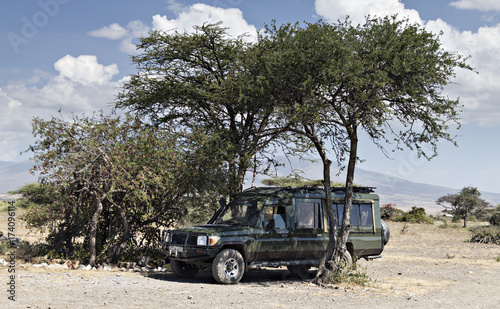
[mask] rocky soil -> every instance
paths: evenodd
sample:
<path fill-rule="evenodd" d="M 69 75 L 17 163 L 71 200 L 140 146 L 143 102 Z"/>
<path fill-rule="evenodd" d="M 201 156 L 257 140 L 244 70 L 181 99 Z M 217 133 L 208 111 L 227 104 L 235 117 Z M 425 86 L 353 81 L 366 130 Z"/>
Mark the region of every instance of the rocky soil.
<path fill-rule="evenodd" d="M 66 264 L 15 264 L 15 301 L 10 300 L 9 283 L 11 279 L 8 256 L 3 257 L 7 264 L 0 268 L 0 308 L 247 308 L 340 308 L 344 307 L 375 308 L 500 308 L 500 246 L 468 243 L 469 232 L 460 228 L 441 228 L 436 225 L 406 225 L 402 223 L 390 223 L 391 239 L 385 250 L 381 259 L 370 261 L 358 260 L 358 271 L 367 275 L 369 279 L 367 285 L 332 285 L 328 287 L 319 287 L 291 275 L 285 268 L 269 269 L 248 272 L 238 285 L 221 285 L 216 283 L 209 271 L 202 272 L 194 279 L 178 279 L 166 268 L 114 268 L 88 269 L 84 266 L 74 270 Z M 314 277 L 314 270 L 309 275 Z"/>

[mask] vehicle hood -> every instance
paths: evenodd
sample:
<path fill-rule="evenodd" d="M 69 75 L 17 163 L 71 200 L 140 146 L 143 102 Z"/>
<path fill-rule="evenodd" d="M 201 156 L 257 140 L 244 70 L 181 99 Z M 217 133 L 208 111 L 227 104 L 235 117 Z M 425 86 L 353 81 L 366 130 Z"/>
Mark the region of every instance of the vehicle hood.
<path fill-rule="evenodd" d="M 238 225 L 216 224 L 207 224 L 205 225 L 201 225 L 192 227 L 188 227 L 174 230 L 170 231 L 174 233 L 177 232 L 189 232 L 202 233 L 206 233 L 210 235 L 225 234 L 246 234 L 250 231 L 257 230 L 252 227 Z"/>

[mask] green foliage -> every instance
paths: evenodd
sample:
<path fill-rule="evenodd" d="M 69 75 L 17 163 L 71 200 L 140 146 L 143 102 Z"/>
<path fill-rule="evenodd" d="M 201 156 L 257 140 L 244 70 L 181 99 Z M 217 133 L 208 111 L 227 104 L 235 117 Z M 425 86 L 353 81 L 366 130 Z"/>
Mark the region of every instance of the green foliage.
<path fill-rule="evenodd" d="M 195 25 L 195 33 L 171 31 L 173 32 L 154 31 L 147 37 L 142 38 L 138 48 L 141 53 L 131 58 L 138 68 L 137 74 L 133 74 L 118 97 L 116 104 L 117 108 L 125 108 L 147 118 L 156 124 L 175 122 L 176 126 L 195 130 L 200 129 L 204 132 L 217 135 L 220 141 L 212 145 L 226 164 L 229 178 L 227 192 L 242 191 L 245 173 L 252 166 L 256 171 L 264 157 L 254 159 L 257 154 L 264 152 L 267 145 L 278 136 L 279 129 L 273 113 L 275 106 L 272 86 L 268 84 L 262 64 L 267 60 L 263 50 L 255 50 L 254 45 L 244 41 L 243 37 L 231 38 L 220 24 Z"/>
<path fill-rule="evenodd" d="M 365 270 L 360 270 L 356 263 L 353 264 L 340 270 L 340 271 L 333 274 L 331 278 L 331 283 L 338 284 L 348 284 L 362 286 L 366 286 L 371 280 L 367 274 Z"/>
<path fill-rule="evenodd" d="M 50 197 L 49 203 L 36 204 L 27 211 L 23 218 L 30 227 L 49 230 L 48 244 L 56 250 L 73 257 L 80 248 L 81 243 L 74 241 L 82 237 L 91 265 L 95 259 L 113 261 L 130 244 L 144 250 L 158 245 L 158 227 L 170 227 L 186 213 L 184 202 L 189 194 L 203 195 L 207 192 L 219 192 L 220 186 L 224 186 L 225 172 L 221 170 L 219 157 L 212 152 L 213 139 L 199 131 L 179 131 L 165 124 L 160 128 L 146 124 L 128 115 L 124 119 L 100 114 L 92 117 L 76 118 L 70 121 L 54 118 L 48 121 L 36 118 L 33 123 L 34 134 L 40 138 L 30 149 L 35 155 L 35 159 L 39 164 L 33 169 L 41 173 L 40 181 L 44 193 Z"/>
<path fill-rule="evenodd" d="M 413 223 L 420 223 L 433 224 L 434 222 L 431 218 L 427 216 L 424 208 L 413 206 L 411 210 L 394 219 L 394 221 Z"/>
<path fill-rule="evenodd" d="M 53 192 L 50 191 L 47 186 L 40 183 L 30 183 L 23 186 L 16 190 L 8 192 L 10 194 L 19 194 L 23 197 L 16 201 L 16 207 L 26 209 L 36 207 L 40 205 L 47 205 L 52 203 L 55 197 Z"/>
<path fill-rule="evenodd" d="M 492 225 L 496 226 L 500 226 L 500 205 L 498 206 L 492 210 L 490 215 L 488 219 L 488 222 Z"/>
<path fill-rule="evenodd" d="M 463 220 L 464 225 L 462 226 L 466 227 L 467 220 L 471 220 L 471 218 L 476 212 L 480 215 L 486 208 L 490 207 L 489 203 L 479 197 L 481 194 L 477 188 L 470 186 L 463 188 L 459 193 L 455 194 L 449 194 L 441 197 L 435 202 L 444 207 L 443 213 L 451 214 L 455 220 Z"/>
<path fill-rule="evenodd" d="M 488 227 L 479 227 L 472 229 L 472 234 L 473 234 L 470 240 L 470 242 L 489 244 L 493 244 L 500 245 L 500 227 L 496 226 L 492 226 Z"/>
<path fill-rule="evenodd" d="M 393 220 L 397 217 L 403 215 L 404 211 L 395 207 L 397 206 L 394 204 L 385 204 L 380 208 L 381 218 L 385 220 Z"/>

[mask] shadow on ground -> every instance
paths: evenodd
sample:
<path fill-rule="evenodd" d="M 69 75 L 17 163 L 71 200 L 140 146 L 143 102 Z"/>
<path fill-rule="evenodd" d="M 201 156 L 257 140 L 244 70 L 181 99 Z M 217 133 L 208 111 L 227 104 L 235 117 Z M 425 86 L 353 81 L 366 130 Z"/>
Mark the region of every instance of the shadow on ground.
<path fill-rule="evenodd" d="M 246 272 L 239 284 L 257 284 L 265 286 L 288 282 L 301 282 L 313 279 L 315 272 L 310 270 L 308 279 L 301 279 L 291 274 L 287 269 L 279 268 L 274 269 L 272 268 L 264 268 L 266 269 L 251 270 Z M 160 273 L 145 273 L 144 276 L 149 278 L 173 282 L 192 283 L 217 284 L 210 270 L 206 269 L 201 271 L 193 278 L 182 278 L 176 277 L 172 272 Z"/>

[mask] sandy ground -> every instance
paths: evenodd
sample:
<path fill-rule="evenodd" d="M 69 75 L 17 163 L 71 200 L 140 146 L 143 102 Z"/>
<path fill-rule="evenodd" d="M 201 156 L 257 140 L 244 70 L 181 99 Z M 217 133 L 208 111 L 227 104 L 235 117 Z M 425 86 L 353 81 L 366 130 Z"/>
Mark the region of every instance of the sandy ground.
<path fill-rule="evenodd" d="M 249 271 L 238 285 L 218 285 L 207 270 L 193 279 L 178 279 L 168 271 L 143 273 L 137 272 L 51 269 L 47 268 L 36 268 L 31 265 L 17 265 L 15 276 L 15 301 L 8 300 L 9 277 L 8 268 L 0 268 L 0 308 L 203 308 L 340 308 L 344 306 L 366 308 L 500 308 L 500 262 L 496 261 L 500 254 L 500 246 L 467 243 L 468 231 L 455 228 L 442 228 L 430 225 L 407 225 L 391 222 L 391 239 L 385 250 L 381 259 L 370 261 L 358 261 L 359 269 L 367 274 L 370 280 L 366 286 L 351 286 L 335 285 L 325 288 L 312 285 L 307 281 L 293 277 L 285 268 Z M 314 270 L 309 274 L 314 277 Z"/>

